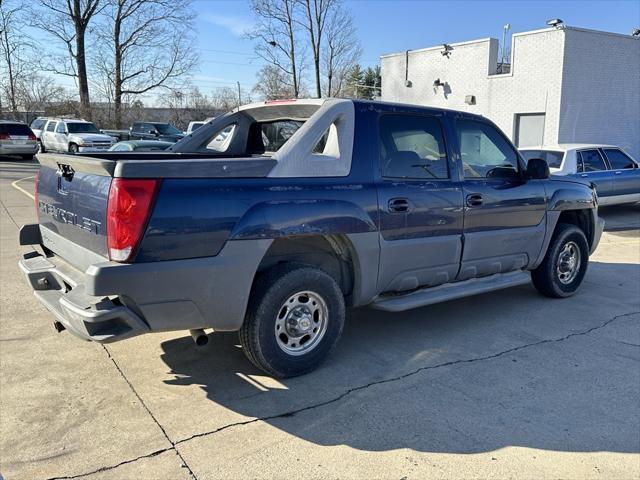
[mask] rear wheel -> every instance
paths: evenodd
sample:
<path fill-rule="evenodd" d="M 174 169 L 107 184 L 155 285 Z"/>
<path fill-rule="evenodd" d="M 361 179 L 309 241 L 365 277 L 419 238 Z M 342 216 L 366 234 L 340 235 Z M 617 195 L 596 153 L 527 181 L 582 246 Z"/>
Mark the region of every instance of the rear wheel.
<path fill-rule="evenodd" d="M 560 224 L 556 228 L 544 259 L 540 266 L 532 272 L 532 278 L 535 288 L 544 295 L 555 298 L 564 298 L 572 295 L 577 291 L 581 284 L 587 269 L 589 252 L 588 242 L 582 230 L 572 224 Z"/>
<path fill-rule="evenodd" d="M 337 343 L 344 325 L 345 309 L 343 294 L 335 280 L 325 272 L 313 267 L 296 264 L 287 264 L 275 267 L 257 279 L 244 323 L 239 333 L 241 343 L 246 355 L 254 365 L 272 375 L 280 378 L 297 376 L 315 369 L 328 355 Z"/>

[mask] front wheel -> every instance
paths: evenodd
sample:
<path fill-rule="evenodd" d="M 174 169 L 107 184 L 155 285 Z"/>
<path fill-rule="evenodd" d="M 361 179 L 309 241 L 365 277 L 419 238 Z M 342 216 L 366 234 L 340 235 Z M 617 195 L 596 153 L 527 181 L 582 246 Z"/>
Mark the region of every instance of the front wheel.
<path fill-rule="evenodd" d="M 38 153 L 46 153 L 46 151 L 43 142 L 40 140 L 38 140 Z"/>
<path fill-rule="evenodd" d="M 588 266 L 589 249 L 587 240 L 582 230 L 572 224 L 559 224 L 554 233 L 543 261 L 532 273 L 533 284 L 538 291 L 544 295 L 555 298 L 563 298 L 573 295 L 581 285 Z"/>
<path fill-rule="evenodd" d="M 71 143 L 70 145 L 69 143 L 69 153 L 77 154 L 79 150 L 78 146 L 75 144 Z"/>
<path fill-rule="evenodd" d="M 315 369 L 328 355 L 336 344 L 342 332 L 345 315 L 344 297 L 340 288 L 334 279 L 323 271 L 313 267 L 295 264 L 286 264 L 275 267 L 257 279 L 244 322 L 239 334 L 242 347 L 249 360 L 259 368 L 274 376 L 281 378 L 297 376 Z"/>

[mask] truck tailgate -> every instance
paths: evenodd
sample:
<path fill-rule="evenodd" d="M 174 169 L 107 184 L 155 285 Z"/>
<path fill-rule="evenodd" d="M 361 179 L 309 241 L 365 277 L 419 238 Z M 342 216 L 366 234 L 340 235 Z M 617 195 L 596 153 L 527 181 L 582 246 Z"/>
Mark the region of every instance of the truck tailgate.
<path fill-rule="evenodd" d="M 42 162 L 38 182 L 38 209 L 40 225 L 76 245 L 83 247 L 100 256 L 107 257 L 106 217 L 109 191 L 112 178 L 107 172 L 93 171 L 76 171 L 69 164 L 65 164 L 65 155 L 56 156 L 57 162 Z M 45 246 L 61 256 L 65 256 L 51 235 L 42 237 Z M 74 258 L 64 258 L 71 263 L 74 264 Z"/>

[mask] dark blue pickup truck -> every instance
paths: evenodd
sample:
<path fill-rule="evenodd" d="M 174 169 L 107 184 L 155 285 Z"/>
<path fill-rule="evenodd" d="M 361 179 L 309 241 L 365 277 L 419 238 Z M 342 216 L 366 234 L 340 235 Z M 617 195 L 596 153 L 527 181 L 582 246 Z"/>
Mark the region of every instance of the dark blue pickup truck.
<path fill-rule="evenodd" d="M 531 282 L 542 294 L 562 298 L 576 292 L 587 270 L 588 258 L 599 242 L 604 222 L 597 215 L 597 196 L 592 186 L 577 179 L 550 179 L 546 162 L 535 158 L 526 163 L 504 134 L 487 119 L 467 113 L 387 103 L 330 99 L 271 102 L 249 105 L 211 121 L 164 152 L 41 155 L 36 198 L 39 223 L 22 227 L 20 244 L 39 246 L 19 262 L 38 299 L 54 314 L 56 327 L 85 339 L 109 343 L 147 332 L 189 330 L 199 342 L 207 339 L 201 330 L 239 331 L 241 344 L 252 363 L 278 377 L 299 375 L 315 368 L 334 347 L 343 329 L 346 307 L 364 306 L 394 312 Z"/>

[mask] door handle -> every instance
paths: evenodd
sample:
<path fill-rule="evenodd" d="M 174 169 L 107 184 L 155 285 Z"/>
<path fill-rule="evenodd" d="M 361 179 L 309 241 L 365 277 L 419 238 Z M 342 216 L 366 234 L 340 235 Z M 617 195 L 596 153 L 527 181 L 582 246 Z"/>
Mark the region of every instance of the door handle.
<path fill-rule="evenodd" d="M 408 199 L 404 198 L 395 198 L 388 201 L 388 208 L 390 212 L 399 213 L 405 213 L 410 211 L 411 205 Z"/>
<path fill-rule="evenodd" d="M 481 194 L 468 194 L 466 198 L 466 202 L 467 206 L 471 207 L 480 206 L 483 204 L 483 198 Z"/>

